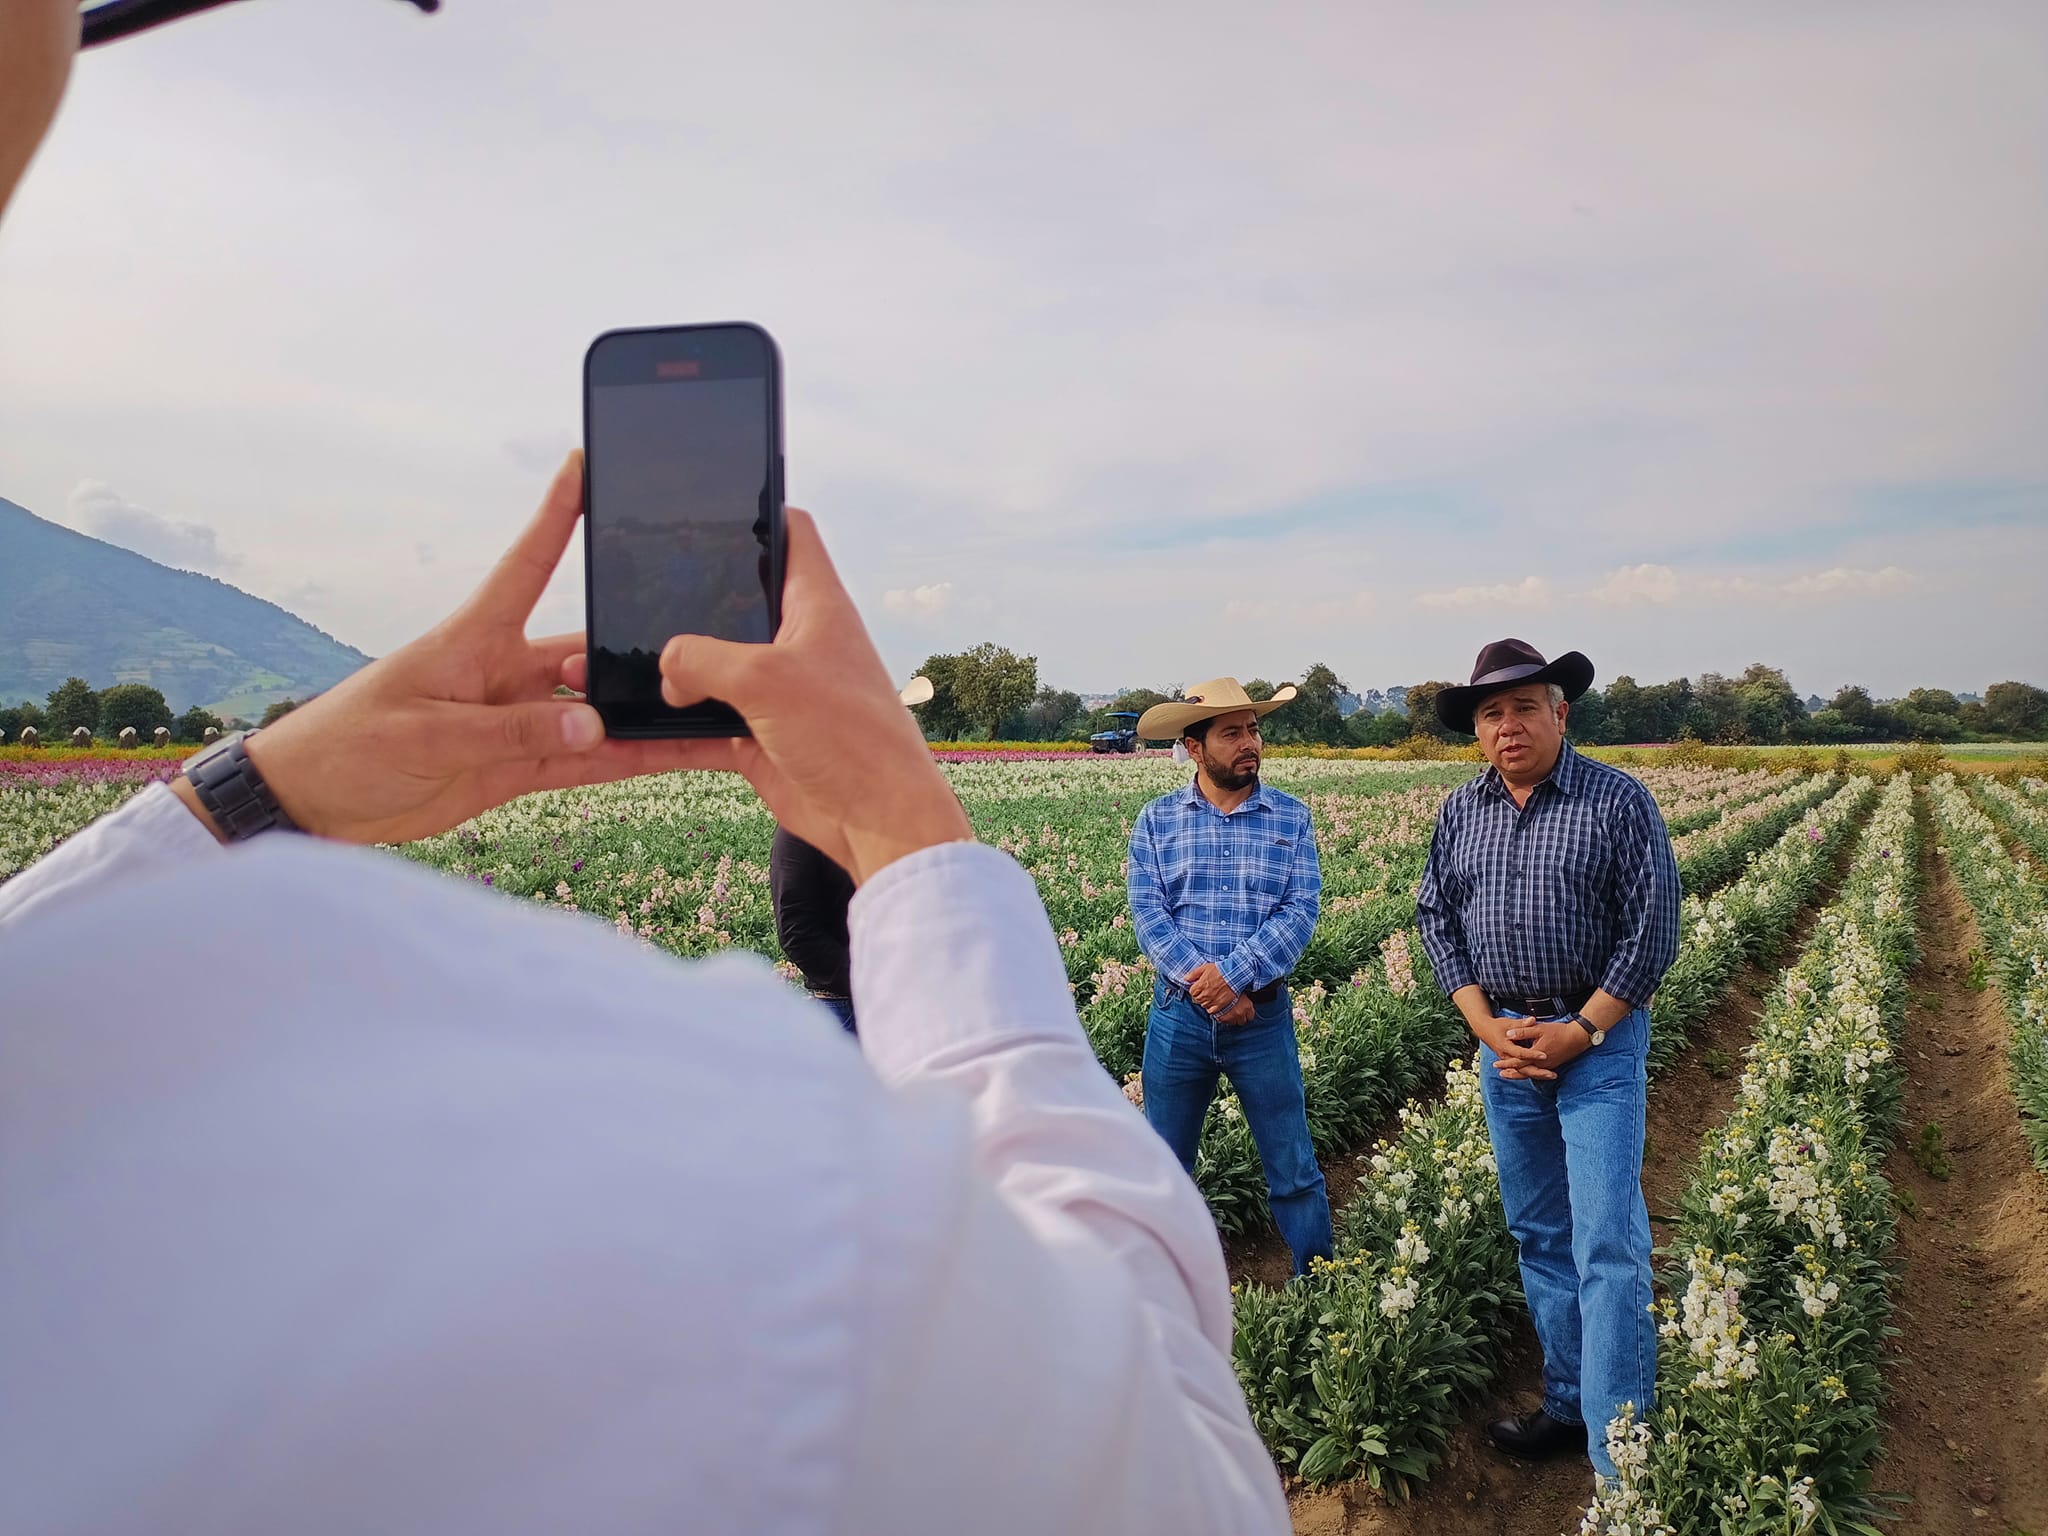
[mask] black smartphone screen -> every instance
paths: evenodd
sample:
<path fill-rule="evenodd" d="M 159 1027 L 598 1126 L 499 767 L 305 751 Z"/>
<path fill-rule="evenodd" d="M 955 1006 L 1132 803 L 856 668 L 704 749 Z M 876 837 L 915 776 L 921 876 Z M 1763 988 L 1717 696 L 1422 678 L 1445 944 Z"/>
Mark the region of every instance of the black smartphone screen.
<path fill-rule="evenodd" d="M 658 659 L 673 636 L 690 632 L 741 642 L 768 642 L 779 627 L 783 544 L 779 365 L 774 342 L 759 326 L 728 324 L 611 332 L 594 341 L 585 362 L 586 576 L 590 700 L 613 735 L 746 735 L 738 712 L 715 700 L 679 711 L 662 703 Z"/>

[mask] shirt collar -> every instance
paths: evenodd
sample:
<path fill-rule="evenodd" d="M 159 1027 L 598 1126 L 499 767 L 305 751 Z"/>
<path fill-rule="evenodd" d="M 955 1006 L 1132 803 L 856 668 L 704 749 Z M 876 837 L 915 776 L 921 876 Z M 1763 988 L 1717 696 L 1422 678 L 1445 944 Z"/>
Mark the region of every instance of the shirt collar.
<path fill-rule="evenodd" d="M 1200 792 L 1198 775 L 1192 777 L 1182 798 L 1184 803 L 1191 808 L 1203 809 L 1218 816 L 1225 816 Z M 1228 815 L 1234 816 L 1253 809 L 1269 809 L 1272 803 L 1266 798 L 1268 786 L 1262 778 L 1249 797 Z"/>
<path fill-rule="evenodd" d="M 1549 783 L 1565 795 L 1576 798 L 1579 793 L 1583 771 L 1582 762 L 1569 740 L 1561 741 L 1559 757 L 1550 774 L 1542 783 Z M 1482 780 L 1489 792 L 1506 796 L 1510 793 L 1497 767 L 1489 765 Z"/>

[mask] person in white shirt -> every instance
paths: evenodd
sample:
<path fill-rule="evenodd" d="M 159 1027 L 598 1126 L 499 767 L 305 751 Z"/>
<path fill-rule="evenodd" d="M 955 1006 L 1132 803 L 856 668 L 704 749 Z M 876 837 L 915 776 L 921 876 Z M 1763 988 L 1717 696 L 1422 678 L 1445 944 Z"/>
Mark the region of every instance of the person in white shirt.
<path fill-rule="evenodd" d="M 572 458 L 506 559 L 448 621 L 247 741 L 248 759 L 295 826 L 226 845 L 189 782 L 151 788 L 0 889 L 0 1525 L 12 1536 L 54 1532 L 939 1533 L 1284 1531 L 1288 1512 L 1229 1363 L 1231 1304 L 1216 1231 L 1187 1176 L 1094 1060 L 1076 1021 L 1056 943 L 1028 876 L 972 836 L 805 515 L 791 512 L 785 627 L 764 647 L 678 638 L 662 658 L 672 703 L 715 694 L 745 713 L 751 740 L 631 744 L 604 740 L 589 706 L 552 691 L 582 681 L 582 638 L 526 639 L 524 625 L 580 514 L 580 465 Z M 579 919 L 514 905 L 356 845 L 436 833 L 518 794 L 676 766 L 743 772 L 780 821 L 854 874 L 853 965 L 862 1000 L 862 1050 L 752 957 L 679 964 Z M 0 0 L 0 207 L 56 110 L 80 21 L 70 0 Z M 177 977 L 237 978 L 211 1008 L 137 1011 L 121 1001 Z"/>

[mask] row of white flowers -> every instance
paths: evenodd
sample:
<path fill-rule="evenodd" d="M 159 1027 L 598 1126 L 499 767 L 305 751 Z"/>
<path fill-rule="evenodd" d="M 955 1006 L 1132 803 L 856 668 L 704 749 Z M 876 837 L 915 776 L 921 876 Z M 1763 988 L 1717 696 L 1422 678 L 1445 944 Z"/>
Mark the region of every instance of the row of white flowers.
<path fill-rule="evenodd" d="M 2030 865 L 2010 852 L 1985 807 L 2018 836 L 2028 824 L 2017 813 L 2035 810 L 2048 817 L 2048 796 L 2024 781 L 2018 794 L 1990 781 L 1975 786 L 1983 807 L 1950 775 L 1936 779 L 1930 790 L 1950 867 L 1971 906 L 1994 974 L 2012 1029 L 2008 1052 L 2010 1080 L 2036 1164 L 2048 1174 L 2048 866 Z"/>
<path fill-rule="evenodd" d="M 1682 1204 L 1668 1294 L 1656 1304 L 1661 1340 L 1658 1404 L 1648 1415 L 1625 1414 L 1607 1430 L 1618 1476 L 1585 1513 L 1581 1536 L 1668 1536 L 1709 1529 L 1730 1536 L 1808 1530 L 1824 1518 L 1845 1529 L 1873 1513 L 1865 1486 L 1881 1397 L 1879 1350 L 1887 1308 L 1884 1259 L 1893 1226 L 1890 1190 L 1876 1168 L 1895 1131 L 1901 1084 L 1896 1042 L 1913 955 L 1918 847 L 1911 780 L 1894 777 L 1859 841 L 1841 892 L 1769 998 L 1727 1124 L 1709 1135 Z"/>
<path fill-rule="evenodd" d="M 1369 1154 L 1357 1195 L 1343 1217 L 1339 1259 L 1304 1286 L 1240 1288 L 1236 1361 L 1256 1421 L 1280 1464 L 1315 1482 L 1357 1475 L 1404 1489 L 1429 1475 L 1468 1397 L 1491 1380 L 1517 1295 L 1514 1246 L 1501 1217 L 1474 1066 L 1454 1066 L 1444 1101 L 1433 1109 L 1408 1106 L 1398 1135 Z M 1724 986 L 1746 956 L 1779 943 L 1826 876 L 1836 853 L 1875 793 L 1872 780 L 1858 778 L 1827 797 L 1749 862 L 1743 877 L 1708 902 L 1689 900 L 1679 964 L 1695 984 Z M 1396 961 L 1368 981 L 1393 987 L 1400 970 Z M 1329 1052 L 1315 1048 L 1319 1068 Z M 1471 1175 L 1483 1161 L 1487 1177 Z"/>

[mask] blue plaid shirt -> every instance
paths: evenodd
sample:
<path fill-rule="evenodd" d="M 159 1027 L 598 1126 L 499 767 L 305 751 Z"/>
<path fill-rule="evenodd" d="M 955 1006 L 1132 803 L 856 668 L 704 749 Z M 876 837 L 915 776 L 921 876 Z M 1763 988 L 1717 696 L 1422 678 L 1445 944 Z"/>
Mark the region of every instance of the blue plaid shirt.
<path fill-rule="evenodd" d="M 1262 783 L 1228 816 L 1211 804 L 1192 779 L 1187 787 L 1160 797 L 1143 807 L 1132 830 L 1128 878 L 1129 899 L 1139 944 L 1164 978 L 1181 985 L 1204 963 L 1215 962 L 1231 988 L 1241 993 L 1285 977 L 1293 969 L 1311 937 L 1319 914 L 1321 877 L 1310 812 L 1301 802 Z"/>
<path fill-rule="evenodd" d="M 1628 774 L 1579 754 L 1566 742 L 1551 774 L 1519 809 L 1495 768 L 1453 790 L 1441 809 L 1417 900 L 1419 928 L 1437 979 L 1447 995 L 1475 982 L 1495 999 L 1565 996 L 1596 987 L 1638 1007 L 1647 1003 L 1679 950 L 1680 880 L 1662 816 L 1648 790 Z"/>

